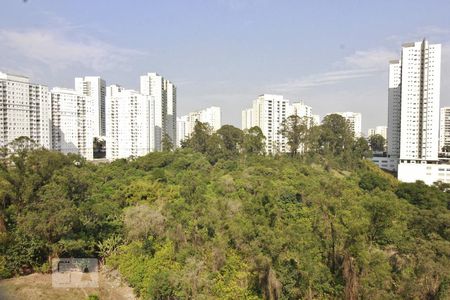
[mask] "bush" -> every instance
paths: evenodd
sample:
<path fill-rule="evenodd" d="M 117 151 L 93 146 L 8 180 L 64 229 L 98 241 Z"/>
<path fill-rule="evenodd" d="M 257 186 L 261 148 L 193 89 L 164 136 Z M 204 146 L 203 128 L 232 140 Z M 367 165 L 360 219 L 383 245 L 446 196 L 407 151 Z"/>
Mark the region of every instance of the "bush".
<path fill-rule="evenodd" d="M 359 182 L 359 187 L 367 191 L 371 191 L 377 188 L 384 191 L 388 189 L 389 187 L 389 181 L 386 179 L 377 174 L 369 172 L 367 172 L 362 175 Z"/>

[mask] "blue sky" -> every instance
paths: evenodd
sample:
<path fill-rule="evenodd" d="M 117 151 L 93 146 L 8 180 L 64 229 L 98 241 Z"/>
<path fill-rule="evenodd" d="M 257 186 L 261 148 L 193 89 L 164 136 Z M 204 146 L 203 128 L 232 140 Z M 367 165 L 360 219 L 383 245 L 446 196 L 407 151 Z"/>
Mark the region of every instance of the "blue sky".
<path fill-rule="evenodd" d="M 443 47 L 441 106 L 450 104 L 450 1 L 344 1 L 230 0 L 167 0 L 163 1 L 87 0 L 68 1 L 44 0 L 3 0 L 0 12 L 0 70 L 29 75 L 33 81 L 53 86 L 73 87 L 73 77 L 85 75 L 100 75 L 110 84 L 117 83 L 128 88 L 138 89 L 139 75 L 155 71 L 174 82 L 178 88 L 178 115 L 215 104 L 222 107 L 223 121 L 240 127 L 240 111 L 250 105 L 252 100 L 261 93 L 278 93 L 293 101 L 302 100 L 320 115 L 335 111 L 354 111 L 363 113 L 363 129 L 387 123 L 387 69 L 389 60 L 399 58 L 401 43 L 427 38 L 433 43 L 441 43 Z"/>

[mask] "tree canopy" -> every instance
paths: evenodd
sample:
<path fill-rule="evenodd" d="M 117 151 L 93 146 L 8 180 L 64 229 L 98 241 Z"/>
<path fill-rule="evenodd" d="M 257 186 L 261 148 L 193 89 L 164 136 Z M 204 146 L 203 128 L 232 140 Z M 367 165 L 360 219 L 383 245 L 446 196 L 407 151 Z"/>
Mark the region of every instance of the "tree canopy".
<path fill-rule="evenodd" d="M 382 135 L 378 134 L 374 134 L 369 137 L 369 143 L 372 150 L 373 151 L 381 152 L 385 151 L 386 140 Z"/>
<path fill-rule="evenodd" d="M 30 272 L 47 272 L 51 257 L 97 257 L 110 268 L 117 269 L 129 285 L 144 299 L 448 299 L 450 274 L 450 195 L 446 184 L 401 183 L 363 158 L 368 148 L 367 141 L 353 139 L 349 132 L 335 127 L 343 124 L 341 119 L 333 117 L 323 125 L 311 127 L 305 140 L 310 149 L 320 149 L 315 156 L 311 150 L 301 156 L 280 155 L 264 155 L 262 131 L 256 127 L 243 131 L 231 126 L 213 134 L 204 124 L 197 124 L 194 134 L 183 149 L 152 153 L 139 158 L 117 160 L 111 163 L 93 164 L 75 155 L 67 155 L 38 148 L 22 146 L 4 151 L 0 165 L 0 277 L 5 278 Z M 337 141 L 330 132 L 337 134 L 347 142 Z"/>

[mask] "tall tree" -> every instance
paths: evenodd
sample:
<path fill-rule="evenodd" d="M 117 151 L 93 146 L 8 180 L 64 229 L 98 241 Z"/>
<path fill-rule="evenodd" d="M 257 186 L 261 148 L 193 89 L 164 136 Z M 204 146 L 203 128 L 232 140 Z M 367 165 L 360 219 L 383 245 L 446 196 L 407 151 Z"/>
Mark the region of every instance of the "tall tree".
<path fill-rule="evenodd" d="M 239 151 L 243 141 L 243 134 L 242 130 L 231 125 L 223 125 L 217 132 L 217 133 L 221 138 L 223 141 L 225 148 L 232 154 L 237 154 Z"/>
<path fill-rule="evenodd" d="M 208 141 L 211 136 L 212 129 L 211 128 L 208 124 L 209 123 L 203 123 L 197 120 L 196 119 L 193 132 L 189 138 L 185 141 L 185 145 L 190 148 L 191 148 L 195 151 L 203 153 L 207 153 Z"/>
<path fill-rule="evenodd" d="M 174 149 L 174 145 L 172 140 L 168 134 L 166 133 L 165 132 L 162 138 L 162 150 L 165 152 L 173 151 Z"/>
<path fill-rule="evenodd" d="M 382 135 L 378 134 L 374 134 L 369 137 L 369 143 L 372 150 L 372 151 L 383 152 L 385 149 L 386 140 L 385 139 Z"/>
<path fill-rule="evenodd" d="M 265 137 L 262 131 L 259 127 L 255 126 L 244 131 L 243 142 L 243 149 L 244 153 L 249 154 L 264 154 L 265 150 Z"/>
<path fill-rule="evenodd" d="M 353 156 L 359 159 L 364 158 L 368 158 L 372 156 L 372 153 L 369 147 L 368 141 L 365 138 L 361 137 L 357 139 L 356 139 L 353 146 Z"/>
<path fill-rule="evenodd" d="M 354 134 L 351 129 L 348 122 L 345 118 L 340 115 L 336 114 L 331 114 L 324 117 L 321 127 L 321 133 L 320 140 L 321 148 L 324 152 L 336 156 L 340 155 L 346 151 L 351 151 L 353 144 Z"/>
<path fill-rule="evenodd" d="M 307 152 L 314 153 L 318 153 L 321 151 L 321 147 L 320 140 L 322 127 L 318 125 L 314 126 L 314 125 L 308 129 L 304 145 L 304 151 Z"/>
<path fill-rule="evenodd" d="M 304 144 L 307 131 L 308 131 L 308 122 L 309 122 L 308 118 L 302 118 L 296 115 L 292 115 L 287 118 L 281 123 L 280 133 L 287 139 L 287 144 L 289 147 L 291 156 L 297 155 L 299 148 Z"/>
<path fill-rule="evenodd" d="M 218 160 L 222 158 L 226 158 L 231 152 L 230 151 L 226 149 L 226 145 L 221 137 L 218 133 L 214 133 L 207 139 L 206 153 L 210 162 L 210 163 L 215 164 Z"/>

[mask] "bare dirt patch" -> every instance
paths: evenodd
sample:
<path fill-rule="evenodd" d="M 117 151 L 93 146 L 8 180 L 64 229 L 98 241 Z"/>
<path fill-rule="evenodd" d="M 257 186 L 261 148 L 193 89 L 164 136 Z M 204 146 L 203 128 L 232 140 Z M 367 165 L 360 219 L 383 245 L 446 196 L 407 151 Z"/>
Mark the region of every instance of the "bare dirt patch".
<path fill-rule="evenodd" d="M 99 288 L 53 288 L 51 274 L 34 274 L 3 280 L 0 281 L 0 299 L 5 300 L 28 300 L 32 299 L 41 300 L 55 300 L 64 299 L 83 300 L 87 299 L 89 295 L 96 295 L 102 300 L 106 299 L 117 300 L 132 300 L 136 299 L 131 288 L 121 282 L 120 277 L 115 271 L 105 273 L 103 270 L 99 275 Z"/>

